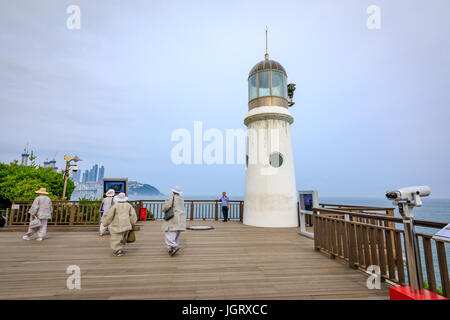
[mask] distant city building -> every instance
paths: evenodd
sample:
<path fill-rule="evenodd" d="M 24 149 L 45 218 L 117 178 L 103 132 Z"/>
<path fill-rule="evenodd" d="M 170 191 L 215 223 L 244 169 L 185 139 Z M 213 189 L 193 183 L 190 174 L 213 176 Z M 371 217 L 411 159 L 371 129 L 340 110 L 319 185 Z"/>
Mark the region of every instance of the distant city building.
<path fill-rule="evenodd" d="M 98 166 L 98 164 L 96 164 L 90 169 L 89 173 L 88 182 L 97 182 Z"/>
<path fill-rule="evenodd" d="M 99 170 L 98 177 L 97 181 L 99 182 L 103 182 L 102 181 L 104 177 L 105 169 L 103 165 L 102 165 Z"/>
<path fill-rule="evenodd" d="M 79 171 L 75 172 L 74 171 L 72 178 L 73 181 L 77 183 L 80 183 L 81 172 Z"/>
<path fill-rule="evenodd" d="M 72 200 L 77 200 L 80 198 L 99 198 L 103 196 L 103 186 L 102 182 L 104 178 L 105 171 L 105 167 L 103 165 L 99 168 L 99 164 L 94 164 L 91 169 L 87 169 L 83 171 L 74 172 L 72 177 L 73 181 L 77 183 L 76 187 L 71 196 Z"/>
<path fill-rule="evenodd" d="M 49 161 L 44 161 L 44 165 L 43 168 L 50 168 L 54 170 L 56 173 L 58 169 L 58 167 L 56 167 L 56 160 L 54 159 Z"/>
<path fill-rule="evenodd" d="M 85 170 L 82 177 L 82 182 L 80 183 L 85 184 L 86 184 L 88 180 L 89 174 L 89 170 Z"/>
<path fill-rule="evenodd" d="M 28 161 L 30 154 L 29 155 L 28 145 L 24 150 L 24 151 L 21 155 L 22 159 L 21 157 L 21 164 L 22 166 L 26 166 L 28 165 Z"/>

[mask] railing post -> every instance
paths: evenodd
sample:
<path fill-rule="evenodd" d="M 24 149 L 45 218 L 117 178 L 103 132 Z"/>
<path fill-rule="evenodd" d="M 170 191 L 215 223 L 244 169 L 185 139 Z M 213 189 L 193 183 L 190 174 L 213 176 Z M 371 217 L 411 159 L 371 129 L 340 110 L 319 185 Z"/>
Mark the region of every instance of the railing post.
<path fill-rule="evenodd" d="M 6 214 L 5 212 L 6 218 L 5 227 L 8 226 L 9 218 L 9 208 L 6 208 Z"/>
<path fill-rule="evenodd" d="M 438 256 L 438 261 L 439 267 L 442 286 L 443 294 L 446 297 L 450 299 L 450 283 L 448 271 L 448 266 L 447 262 L 446 257 L 445 243 L 441 241 L 436 241 L 436 248 Z"/>
<path fill-rule="evenodd" d="M 191 201 L 190 215 L 190 219 L 191 221 L 193 220 L 194 210 L 194 203 L 192 199 Z"/>
<path fill-rule="evenodd" d="M 244 208 L 244 202 L 242 201 L 240 201 L 240 208 L 239 212 L 240 216 L 240 222 L 243 222 Z"/>
<path fill-rule="evenodd" d="M 313 219 L 314 237 L 314 246 L 315 250 L 320 250 L 320 233 L 319 229 L 320 225 L 318 215 L 317 217 L 317 212 L 314 208 L 313 211 Z"/>
<path fill-rule="evenodd" d="M 391 217 L 394 217 L 394 209 L 388 209 L 387 211 L 387 215 Z M 387 223 L 387 226 L 391 228 L 395 228 L 395 223 L 391 221 Z"/>
<path fill-rule="evenodd" d="M 69 224 L 71 227 L 74 223 L 75 213 L 75 202 L 73 203 L 72 204 L 70 213 Z"/>
<path fill-rule="evenodd" d="M 349 266 L 352 268 L 356 268 L 357 262 L 356 249 L 357 251 L 356 238 L 354 226 L 350 221 L 345 221 L 346 230 L 347 234 L 348 248 L 349 262 Z"/>
<path fill-rule="evenodd" d="M 218 221 L 218 202 L 219 201 L 215 200 L 215 221 Z"/>
<path fill-rule="evenodd" d="M 14 221 L 15 215 L 16 210 L 12 208 L 16 207 L 15 206 L 15 202 L 13 201 L 12 203 L 10 217 L 10 225 L 12 225 Z"/>
<path fill-rule="evenodd" d="M 139 200 L 139 209 L 137 213 L 138 217 L 139 221 L 141 217 L 141 211 L 143 207 L 143 200 Z M 147 217 L 146 215 L 145 220 L 147 220 Z M 147 215 L 147 212 L 146 214 Z"/>

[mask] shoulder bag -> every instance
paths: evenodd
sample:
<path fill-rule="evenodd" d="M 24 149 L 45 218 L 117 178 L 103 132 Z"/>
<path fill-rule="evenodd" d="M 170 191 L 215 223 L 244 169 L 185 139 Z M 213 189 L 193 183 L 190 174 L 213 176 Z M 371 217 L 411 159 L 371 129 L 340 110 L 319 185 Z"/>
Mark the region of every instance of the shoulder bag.
<path fill-rule="evenodd" d="M 172 201 L 172 205 L 166 212 L 165 210 L 164 219 L 166 221 L 168 221 L 174 217 L 174 195 Z"/>
<path fill-rule="evenodd" d="M 129 231 L 127 237 L 127 243 L 132 243 L 136 241 L 136 237 L 135 234 L 134 229 L 133 229 Z"/>

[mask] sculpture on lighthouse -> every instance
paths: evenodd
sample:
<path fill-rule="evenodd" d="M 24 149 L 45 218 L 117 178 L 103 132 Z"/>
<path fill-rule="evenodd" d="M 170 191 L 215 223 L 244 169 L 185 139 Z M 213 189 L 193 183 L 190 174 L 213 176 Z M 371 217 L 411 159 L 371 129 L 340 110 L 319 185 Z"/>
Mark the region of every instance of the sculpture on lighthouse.
<path fill-rule="evenodd" d="M 243 224 L 261 227 L 298 227 L 297 199 L 290 126 L 293 122 L 293 118 L 288 108 L 293 105 L 292 98 L 295 84 L 287 84 L 287 72 L 280 63 L 270 59 L 267 50 L 267 29 L 266 32 L 266 50 L 265 59 L 255 65 L 251 70 L 248 77 L 248 112 L 244 120 L 247 130 L 246 180 Z"/>

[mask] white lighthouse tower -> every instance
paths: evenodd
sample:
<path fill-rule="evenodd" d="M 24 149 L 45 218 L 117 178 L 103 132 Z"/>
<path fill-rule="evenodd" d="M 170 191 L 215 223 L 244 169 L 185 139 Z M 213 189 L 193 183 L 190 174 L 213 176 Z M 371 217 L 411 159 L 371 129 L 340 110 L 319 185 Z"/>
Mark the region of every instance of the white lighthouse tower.
<path fill-rule="evenodd" d="M 247 148 L 246 180 L 243 224 L 261 227 L 298 227 L 297 201 L 295 175 L 292 148 L 290 126 L 293 122 L 293 118 L 288 108 L 295 103 L 288 101 L 287 73 L 281 64 L 269 58 L 267 51 L 267 29 L 266 32 L 266 50 L 265 59 L 254 66 L 249 73 L 248 82 L 248 112 L 244 122 L 248 129 Z"/>

